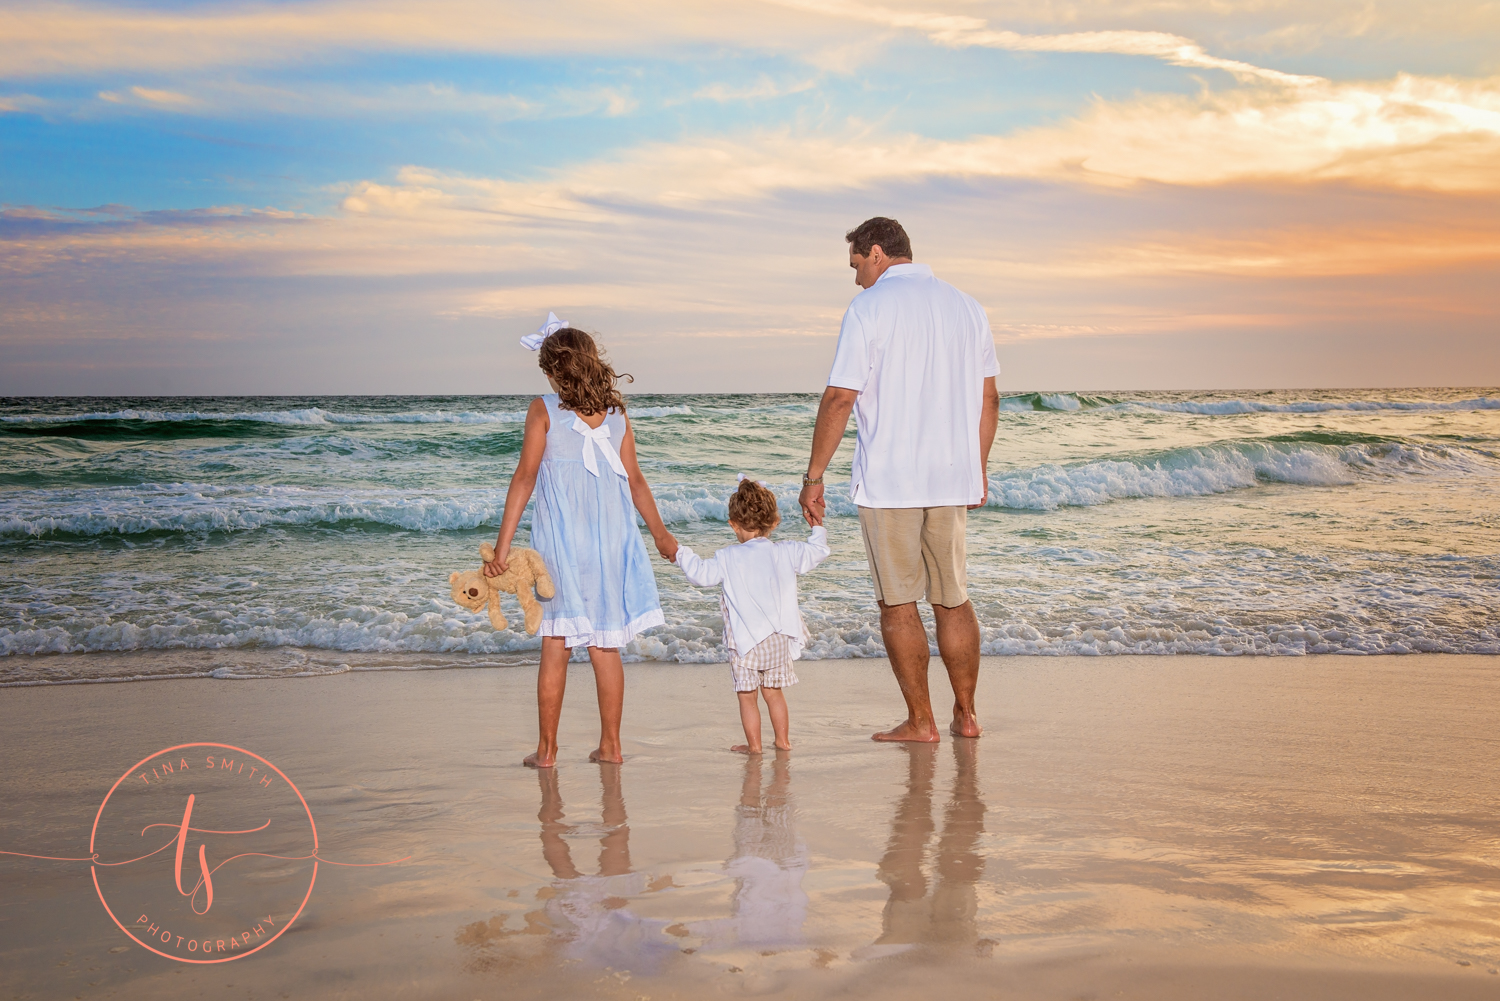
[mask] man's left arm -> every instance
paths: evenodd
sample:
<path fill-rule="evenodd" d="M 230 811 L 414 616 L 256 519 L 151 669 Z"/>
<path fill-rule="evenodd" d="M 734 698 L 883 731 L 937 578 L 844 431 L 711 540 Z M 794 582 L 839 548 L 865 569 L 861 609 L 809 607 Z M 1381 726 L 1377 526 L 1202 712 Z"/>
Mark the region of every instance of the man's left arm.
<path fill-rule="evenodd" d="M 981 475 L 983 486 L 983 493 L 979 503 L 968 506 L 970 510 L 985 506 L 988 498 L 988 460 L 997 431 L 1000 399 L 995 377 L 991 376 L 984 379 L 983 398 L 980 422 Z"/>

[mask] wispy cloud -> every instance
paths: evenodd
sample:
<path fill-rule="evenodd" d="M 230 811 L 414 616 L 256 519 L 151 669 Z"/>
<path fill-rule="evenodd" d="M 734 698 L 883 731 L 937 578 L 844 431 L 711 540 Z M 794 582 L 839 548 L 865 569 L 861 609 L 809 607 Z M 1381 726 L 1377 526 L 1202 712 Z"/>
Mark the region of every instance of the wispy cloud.
<path fill-rule="evenodd" d="M 133 86 L 124 91 L 102 91 L 97 94 L 98 99 L 113 104 L 124 104 L 153 107 L 164 110 L 180 112 L 190 110 L 201 103 L 188 95 L 172 91 L 137 86 Z"/>
<path fill-rule="evenodd" d="M 779 83 L 763 73 L 753 85 L 736 87 L 718 83 L 701 88 L 692 95 L 695 99 L 704 99 L 723 103 L 737 101 L 748 101 L 772 99 L 808 91 L 817 85 L 817 78 L 812 78 L 785 84 Z"/>

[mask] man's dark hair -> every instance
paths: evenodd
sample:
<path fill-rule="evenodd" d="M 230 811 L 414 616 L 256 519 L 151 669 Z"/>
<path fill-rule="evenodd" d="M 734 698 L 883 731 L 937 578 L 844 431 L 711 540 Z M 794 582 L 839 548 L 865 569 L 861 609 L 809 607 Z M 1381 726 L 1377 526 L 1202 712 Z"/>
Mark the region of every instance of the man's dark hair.
<path fill-rule="evenodd" d="M 909 236 L 898 221 L 884 217 L 875 217 L 867 220 L 846 234 L 846 239 L 856 256 L 867 257 L 874 245 L 879 245 L 887 256 L 893 258 L 909 258 L 913 257 Z"/>

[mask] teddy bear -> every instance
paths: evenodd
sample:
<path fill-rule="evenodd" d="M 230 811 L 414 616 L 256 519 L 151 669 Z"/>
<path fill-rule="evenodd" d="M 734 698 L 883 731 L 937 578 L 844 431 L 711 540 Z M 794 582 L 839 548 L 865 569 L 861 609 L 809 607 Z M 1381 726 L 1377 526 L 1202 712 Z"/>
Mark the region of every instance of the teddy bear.
<path fill-rule="evenodd" d="M 540 554 L 530 549 L 511 550 L 506 571 L 497 577 L 486 576 L 482 569 L 450 574 L 451 596 L 456 603 L 473 611 L 478 611 L 487 606 L 489 619 L 495 629 L 502 630 L 508 628 L 508 621 L 500 607 L 500 592 L 508 592 L 516 595 L 523 611 L 526 631 L 533 635 L 538 631 L 542 617 L 542 608 L 532 593 L 533 585 L 540 598 L 551 599 L 556 591 Z M 495 550 L 489 543 L 480 545 L 480 554 L 486 563 L 494 560 Z"/>

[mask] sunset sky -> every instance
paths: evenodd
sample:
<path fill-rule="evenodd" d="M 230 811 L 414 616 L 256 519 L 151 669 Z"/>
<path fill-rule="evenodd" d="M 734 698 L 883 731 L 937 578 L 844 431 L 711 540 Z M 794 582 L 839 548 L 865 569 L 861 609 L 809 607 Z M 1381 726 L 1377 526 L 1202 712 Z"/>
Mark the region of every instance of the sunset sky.
<path fill-rule="evenodd" d="M 842 233 L 871 214 L 901 219 L 921 260 L 988 307 L 1007 390 L 1497 385 L 1500 367 L 1500 5 L 1482 2 L 1022 3 L 967 0 L 520 3 L 470 0 L 94 5 L 32 3 L 0 4 L 0 394 L 532 392 L 540 388 L 533 357 L 515 345 L 551 311 L 599 335 L 640 392 L 817 390 L 853 286 Z"/>

